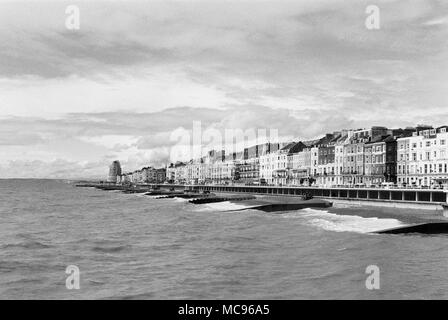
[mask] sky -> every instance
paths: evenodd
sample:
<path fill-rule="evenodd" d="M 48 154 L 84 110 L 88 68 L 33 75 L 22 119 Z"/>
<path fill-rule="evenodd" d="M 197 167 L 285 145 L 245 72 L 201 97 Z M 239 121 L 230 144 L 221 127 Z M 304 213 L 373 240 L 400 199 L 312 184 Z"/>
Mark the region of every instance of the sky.
<path fill-rule="evenodd" d="M 120 160 L 124 171 L 131 171 L 147 165 L 162 166 L 173 160 L 173 147 L 179 144 L 179 137 L 193 137 L 194 123 L 199 123 L 203 131 L 223 132 L 228 129 L 255 130 L 261 129 L 276 130 L 281 141 L 311 139 L 336 130 L 374 126 L 403 127 L 424 124 L 439 126 L 448 124 L 448 2 L 421 0 L 391 1 L 334 0 L 272 1 L 102 1 L 0 1 L 0 178 L 105 178 L 112 160 Z M 380 28 L 372 30 L 365 27 L 366 7 L 372 3 L 379 8 Z M 67 6 L 75 4 L 80 10 L 79 30 L 66 28 Z"/>

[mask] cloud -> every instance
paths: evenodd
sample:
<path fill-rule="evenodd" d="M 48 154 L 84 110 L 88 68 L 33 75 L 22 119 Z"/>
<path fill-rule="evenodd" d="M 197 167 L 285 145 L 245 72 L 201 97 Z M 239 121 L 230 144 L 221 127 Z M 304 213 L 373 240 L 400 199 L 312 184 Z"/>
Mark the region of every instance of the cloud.
<path fill-rule="evenodd" d="M 86 177 L 97 178 L 101 178 L 107 175 L 107 170 L 105 170 L 103 163 L 98 162 L 94 163 L 89 162 L 82 164 L 61 159 L 55 159 L 57 160 L 47 162 L 38 160 L 18 160 L 10 161 L 6 164 L 0 166 L 0 177 L 5 178 L 36 178 L 77 179 Z"/>
<path fill-rule="evenodd" d="M 103 173 L 109 161 L 120 158 L 129 170 L 151 163 L 161 165 L 169 159 L 170 149 L 178 142 L 170 139 L 173 131 L 182 128 L 189 134 L 194 121 L 200 121 L 203 129 L 278 129 L 280 136 L 288 139 L 311 138 L 340 129 L 374 125 L 401 126 L 414 125 L 422 119 L 435 125 L 447 124 L 448 56 L 446 18 L 448 7 L 445 1 L 377 1 L 381 17 L 381 30 L 368 31 L 364 25 L 367 1 L 309 1 L 180 2 L 79 2 L 81 13 L 81 29 L 75 32 L 64 28 L 66 2 L 32 3 L 0 3 L 0 36 L 3 41 L 0 52 L 0 163 L 11 170 L 10 164 L 27 172 L 29 163 L 35 163 L 44 173 L 59 158 L 57 176 L 72 169 L 88 176 Z M 85 166 L 86 162 L 93 164 L 97 171 Z"/>
<path fill-rule="evenodd" d="M 44 141 L 40 136 L 39 134 L 27 133 L 18 132 L 14 130 L 15 131 L 8 131 L 2 130 L 1 129 L 2 133 L 0 136 L 0 146 L 22 146 L 39 144 L 44 142 Z"/>

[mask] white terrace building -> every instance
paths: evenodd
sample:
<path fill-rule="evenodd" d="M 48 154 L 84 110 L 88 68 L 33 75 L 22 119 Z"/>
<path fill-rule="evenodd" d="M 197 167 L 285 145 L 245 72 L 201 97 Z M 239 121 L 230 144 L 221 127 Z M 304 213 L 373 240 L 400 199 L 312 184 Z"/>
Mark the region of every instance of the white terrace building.
<path fill-rule="evenodd" d="M 288 167 L 290 168 L 289 172 L 290 180 L 290 184 L 295 185 L 299 185 L 308 184 L 308 180 L 310 176 L 311 164 L 311 149 L 307 148 L 299 152 L 288 155 Z"/>
<path fill-rule="evenodd" d="M 187 183 L 196 184 L 205 182 L 207 173 L 207 165 L 203 163 L 203 159 L 197 159 L 199 160 L 190 161 L 186 166 L 185 172 L 186 174 L 186 179 Z"/>
<path fill-rule="evenodd" d="M 267 184 L 285 185 L 287 178 L 288 153 L 281 150 L 277 150 L 276 152 L 271 153 L 260 156 L 260 178 L 264 178 Z"/>
<path fill-rule="evenodd" d="M 235 173 L 237 165 L 237 160 L 225 160 L 223 161 L 218 161 L 211 163 L 207 165 L 209 174 L 209 177 L 213 183 L 220 183 L 229 182 L 233 181 L 235 177 Z"/>
<path fill-rule="evenodd" d="M 182 184 L 180 183 L 185 183 L 187 179 L 187 167 L 185 163 L 179 162 L 176 163 L 171 165 L 167 167 L 166 176 L 166 180 L 173 183 L 177 183 Z"/>
<path fill-rule="evenodd" d="M 448 126 L 444 126 L 436 129 L 429 129 L 415 132 L 413 136 L 398 139 L 397 166 L 397 181 L 399 185 L 416 186 L 427 186 L 448 185 L 448 135 L 447 130 Z"/>

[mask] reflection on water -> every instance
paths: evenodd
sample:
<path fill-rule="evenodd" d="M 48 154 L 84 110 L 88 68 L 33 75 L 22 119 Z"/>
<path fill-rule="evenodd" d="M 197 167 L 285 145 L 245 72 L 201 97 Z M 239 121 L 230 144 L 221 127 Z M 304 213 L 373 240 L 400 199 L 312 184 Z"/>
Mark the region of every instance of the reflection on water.
<path fill-rule="evenodd" d="M 210 298 L 245 299 L 358 298 L 362 299 L 447 298 L 446 268 L 448 260 L 446 236 L 417 236 L 377 235 L 369 232 L 398 226 L 408 222 L 398 217 L 384 216 L 382 212 L 369 212 L 363 209 L 316 210 L 310 209 L 273 214 L 250 210 L 222 212 L 228 210 L 241 209 L 239 204 L 217 203 L 206 205 L 194 205 L 178 199 L 156 199 L 145 196 L 79 188 L 60 181 L 30 180 L 0 180 L 0 298 L 86 299 L 117 298 L 153 299 Z M 379 266 L 381 273 L 381 290 L 369 290 L 365 289 L 366 267 L 373 264 Z M 80 270 L 80 290 L 67 290 L 65 286 L 65 270 L 68 265 L 77 265 Z"/>

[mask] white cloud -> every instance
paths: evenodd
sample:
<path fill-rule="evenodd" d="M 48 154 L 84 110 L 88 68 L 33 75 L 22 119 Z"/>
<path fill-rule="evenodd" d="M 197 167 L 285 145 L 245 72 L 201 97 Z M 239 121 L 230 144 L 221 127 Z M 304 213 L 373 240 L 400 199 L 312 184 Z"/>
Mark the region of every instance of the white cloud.
<path fill-rule="evenodd" d="M 446 13 L 448 6 L 444 1 L 380 1 L 382 28 L 370 33 L 364 26 L 366 1 L 358 1 L 186 2 L 104 2 L 81 1 L 81 28 L 79 32 L 70 32 L 64 28 L 65 2 L 34 3 L 0 3 L 0 120 L 0 162 L 11 172 L 27 172 L 29 164 L 34 162 L 47 175 L 55 161 L 67 170 L 58 169 L 56 176 L 75 168 L 87 176 L 102 174 L 110 161 L 119 158 L 130 168 L 153 162 L 161 165 L 169 155 L 169 133 L 180 127 L 190 130 L 193 121 L 200 120 L 205 128 L 278 128 L 280 136 L 312 137 L 349 126 L 387 125 L 392 126 L 412 125 L 423 119 L 439 124 L 447 123 L 448 59 Z M 92 166 L 86 167 L 85 163 L 98 164 L 95 174 Z"/>
<path fill-rule="evenodd" d="M 100 136 L 82 136 L 78 138 L 81 140 L 90 143 L 108 148 L 114 148 L 118 145 L 125 146 L 131 146 L 135 144 L 139 140 L 139 136 L 121 135 L 104 135 Z"/>

